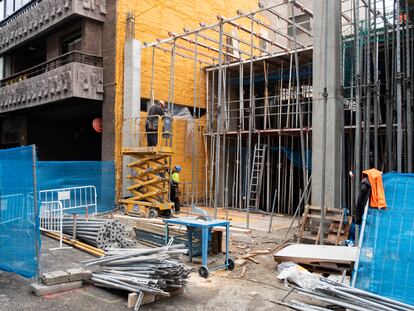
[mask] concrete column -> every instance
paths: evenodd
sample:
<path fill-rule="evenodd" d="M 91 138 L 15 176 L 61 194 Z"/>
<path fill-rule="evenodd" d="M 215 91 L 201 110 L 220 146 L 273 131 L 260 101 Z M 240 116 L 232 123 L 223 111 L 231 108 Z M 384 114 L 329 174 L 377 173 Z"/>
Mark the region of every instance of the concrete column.
<path fill-rule="evenodd" d="M 323 156 L 326 156 L 325 181 L 325 206 L 340 208 L 340 203 L 341 191 L 340 187 L 341 183 L 341 158 L 342 146 L 341 141 L 344 128 L 343 125 L 343 99 L 340 94 L 341 72 L 341 0 L 313 0 L 313 10 L 314 14 L 313 23 L 314 44 L 313 51 L 313 104 L 312 127 L 312 205 L 321 205 L 322 175 Z M 323 115 L 324 99 L 323 95 L 325 86 L 327 89 L 326 128 L 326 151 L 323 150 Z M 325 84 L 325 71 L 327 84 Z"/>
<path fill-rule="evenodd" d="M 135 148 L 139 146 L 139 138 L 138 133 L 139 129 L 138 125 L 140 113 L 141 99 L 140 91 L 141 87 L 141 45 L 139 41 L 134 39 L 129 39 L 125 41 L 124 58 L 124 94 L 123 115 L 124 119 L 123 128 L 123 147 Z M 131 185 L 131 181 L 126 178 L 127 175 L 132 174 L 132 170 L 126 166 L 134 159 L 130 157 L 123 156 L 123 163 L 122 194 L 124 197 L 131 194 L 125 189 Z"/>

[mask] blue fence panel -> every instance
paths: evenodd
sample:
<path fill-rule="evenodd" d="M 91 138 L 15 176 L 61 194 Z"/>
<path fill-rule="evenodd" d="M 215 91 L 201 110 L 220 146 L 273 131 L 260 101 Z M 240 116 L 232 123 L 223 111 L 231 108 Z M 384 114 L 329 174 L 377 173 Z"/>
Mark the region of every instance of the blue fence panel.
<path fill-rule="evenodd" d="M 34 188 L 33 165 L 33 146 L 5 150 L 0 150 L 0 269 L 5 271 L 14 272 L 27 277 L 32 277 L 36 275 L 38 263 L 37 258 L 36 244 L 40 241 L 39 220 L 35 208 L 33 194 L 35 193 Z"/>
<path fill-rule="evenodd" d="M 97 197 L 97 204 L 98 212 L 106 212 L 112 210 L 115 205 L 115 166 L 113 161 L 38 161 L 38 185 L 39 190 L 44 190 L 88 186 L 92 185 L 96 187 Z M 84 210 L 76 210 L 76 213 L 84 213 Z"/>
<path fill-rule="evenodd" d="M 369 209 L 362 247 L 356 283 L 356 287 L 410 304 L 414 304 L 414 191 L 414 174 L 389 173 L 382 176 L 385 191 L 387 206 L 386 210 Z"/>

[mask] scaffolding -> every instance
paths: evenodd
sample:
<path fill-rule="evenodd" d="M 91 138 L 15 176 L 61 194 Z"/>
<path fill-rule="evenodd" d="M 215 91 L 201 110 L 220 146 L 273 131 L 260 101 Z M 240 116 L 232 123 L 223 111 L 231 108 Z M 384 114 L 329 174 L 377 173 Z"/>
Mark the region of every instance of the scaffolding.
<path fill-rule="evenodd" d="M 206 107 L 207 121 L 205 137 L 208 148 L 205 185 L 202 197 L 204 203 L 215 208 L 215 217 L 218 207 L 241 209 L 250 212 L 246 202 L 251 195 L 252 170 L 253 150 L 254 145 L 266 145 L 264 171 L 259 182 L 263 199 L 253 210 L 270 212 L 270 196 L 277 184 L 279 194 L 285 194 L 278 196 L 277 213 L 294 213 L 295 191 L 288 191 L 288 187 L 294 188 L 294 184 L 306 185 L 310 172 L 310 141 L 309 130 L 311 123 L 312 82 L 311 78 L 312 34 L 309 27 L 310 21 L 302 23 L 296 22 L 294 16 L 299 13 L 313 14 L 298 1 L 282 1 L 268 6 L 260 4 L 256 11 L 246 13 L 238 10 L 237 16 L 230 18 L 217 16 L 218 21 L 210 25 L 200 24 L 199 28 L 193 30 L 185 29 L 182 34 L 170 33 L 171 37 L 144 44 L 144 48 L 153 48 L 153 65 L 157 49 L 171 54 L 168 109 L 172 111 L 174 107 L 174 90 L 175 62 L 177 57 L 194 60 L 194 102 L 193 117 L 201 114 L 200 104 L 197 100 L 197 74 L 198 66 L 202 66 L 206 76 Z M 195 194 L 197 176 L 193 176 L 191 202 L 194 206 L 201 197 Z M 278 167 L 279 171 L 278 175 L 273 175 L 273 167 Z M 295 32 L 301 32 L 303 39 L 299 40 Z M 193 149 L 200 142 L 194 140 Z M 289 35 L 289 26 L 295 35 Z M 262 35 L 265 29 L 270 35 Z M 247 225 L 250 219 L 247 214 Z"/>
<path fill-rule="evenodd" d="M 259 4 L 259 8 L 251 12 L 237 11 L 237 16 L 230 18 L 217 16 L 218 22 L 208 25 L 202 24 L 194 30 L 186 29 L 180 34 L 170 32 L 170 37 L 143 44 L 145 48 L 153 48 L 153 67 L 157 49 L 170 54 L 170 66 L 168 108 L 172 111 L 174 106 L 175 63 L 178 56 L 194 61 L 194 100 L 193 117 L 199 116 L 204 112 L 197 89 L 203 82 L 196 78 L 199 68 L 205 73 L 205 111 L 207 118 L 205 133 L 207 148 L 206 175 L 203 191 L 196 191 L 197 176 L 193 175 L 191 203 L 194 207 L 199 201 L 215 209 L 215 218 L 219 207 L 246 211 L 246 226 L 249 227 L 249 212 L 259 212 L 298 215 L 310 198 L 312 134 L 312 26 L 313 12 L 298 1 L 280 1 L 271 5 Z M 342 140 L 343 152 L 341 175 L 341 208 L 347 207 L 352 212 L 357 197 L 361 173 L 364 168 L 375 167 L 387 171 L 412 172 L 412 86 L 411 79 L 413 67 L 411 60 L 413 47 L 412 16 L 407 0 L 394 1 L 393 7 L 387 7 L 385 0 L 341 0 L 342 36 L 342 70 L 341 92 L 344 97 L 345 133 Z M 252 195 L 251 190 L 254 146 L 266 145 L 264 172 L 261 176 L 261 200 L 256 208 L 248 208 Z M 194 138 L 193 147 L 201 143 Z M 155 93 L 151 90 L 152 102 Z"/>

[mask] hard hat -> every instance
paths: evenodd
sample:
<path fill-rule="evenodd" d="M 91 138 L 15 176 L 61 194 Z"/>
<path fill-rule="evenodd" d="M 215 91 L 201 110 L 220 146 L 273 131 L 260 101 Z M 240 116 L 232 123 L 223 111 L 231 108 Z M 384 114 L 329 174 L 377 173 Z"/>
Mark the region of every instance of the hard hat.
<path fill-rule="evenodd" d="M 176 165 L 178 166 L 175 166 L 176 171 L 179 172 L 183 169 L 182 168 L 180 165 Z"/>

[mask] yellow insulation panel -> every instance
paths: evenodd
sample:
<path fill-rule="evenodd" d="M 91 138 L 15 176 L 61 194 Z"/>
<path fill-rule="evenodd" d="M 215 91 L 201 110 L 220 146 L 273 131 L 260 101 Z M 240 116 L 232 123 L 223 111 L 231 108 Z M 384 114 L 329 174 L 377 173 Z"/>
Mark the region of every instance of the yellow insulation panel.
<path fill-rule="evenodd" d="M 117 194 L 121 192 L 122 159 L 123 87 L 124 47 L 126 31 L 127 12 L 135 13 L 135 38 L 142 42 L 152 42 L 159 38 L 169 37 L 169 32 L 182 33 L 184 28 L 192 29 L 200 27 L 199 23 L 213 24 L 217 22 L 217 16 L 231 17 L 237 15 L 237 9 L 247 12 L 257 9 L 257 0 L 248 0 L 244 1 L 234 0 L 148 0 L 144 1 L 128 0 L 119 0 L 117 5 L 116 42 L 116 66 L 115 70 L 116 80 L 115 109 L 115 155 L 117 182 Z M 194 61 L 176 56 L 175 66 L 174 93 L 174 103 L 192 106 L 194 102 Z M 154 89 L 155 99 L 168 101 L 171 53 L 156 50 L 155 54 L 154 79 Z M 176 154 L 173 159 L 173 163 L 183 165 L 182 181 L 191 181 L 191 153 L 183 149 L 188 143 L 183 135 L 187 131 L 177 131 Z M 151 82 L 152 48 L 142 49 L 141 86 L 141 98 L 150 98 L 151 94 L 150 88 Z M 206 95 L 205 82 L 205 73 L 202 69 L 205 65 L 198 64 L 196 72 L 197 76 L 197 107 L 205 108 Z M 196 176 L 199 182 L 204 180 L 204 171 L 205 157 L 204 148 L 201 143 L 197 147 L 197 160 L 199 164 Z M 250 35 L 229 25 L 224 30 L 246 40 L 250 40 Z M 245 19 L 238 22 L 247 28 L 251 27 L 249 21 Z M 186 49 L 194 49 L 194 45 L 179 41 Z M 183 130 L 186 126 L 178 121 L 176 128 Z M 211 45 L 215 45 L 203 39 L 199 38 L 199 42 Z M 213 31 L 208 35 L 217 38 L 218 34 Z M 198 49 L 204 53 L 210 54 L 206 50 Z M 201 137 L 198 141 L 202 142 L 202 134 L 197 133 Z M 217 53 L 211 52 L 211 54 L 217 57 Z M 244 50 L 249 51 L 247 47 L 243 46 Z M 256 37 L 255 42 L 258 46 L 258 41 Z M 178 53 L 184 51 L 177 49 Z M 164 45 L 167 49 L 171 47 Z"/>

